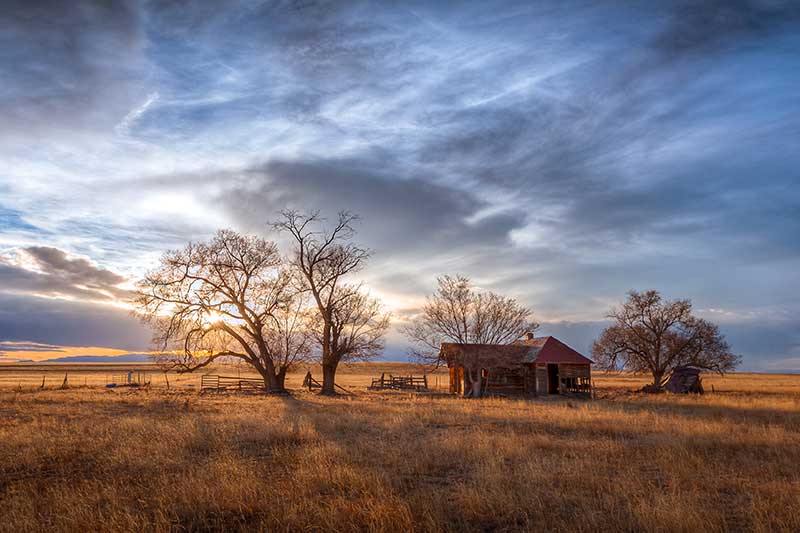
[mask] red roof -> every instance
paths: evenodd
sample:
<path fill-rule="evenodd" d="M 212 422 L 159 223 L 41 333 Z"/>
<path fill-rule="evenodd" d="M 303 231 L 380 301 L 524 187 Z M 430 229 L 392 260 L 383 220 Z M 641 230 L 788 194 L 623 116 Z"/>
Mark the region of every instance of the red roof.
<path fill-rule="evenodd" d="M 548 336 L 518 341 L 509 345 L 469 344 L 443 343 L 440 350 L 440 356 L 447 360 L 449 366 L 456 364 L 488 364 L 492 366 L 543 363 L 593 364 L 593 362 L 565 344 L 553 337 Z"/>
<path fill-rule="evenodd" d="M 561 363 L 584 364 L 593 364 L 593 361 L 587 358 L 578 352 L 552 336 L 534 338 L 529 340 L 517 341 L 515 344 L 531 346 L 538 348 L 536 358 L 531 362 L 536 363 Z"/>

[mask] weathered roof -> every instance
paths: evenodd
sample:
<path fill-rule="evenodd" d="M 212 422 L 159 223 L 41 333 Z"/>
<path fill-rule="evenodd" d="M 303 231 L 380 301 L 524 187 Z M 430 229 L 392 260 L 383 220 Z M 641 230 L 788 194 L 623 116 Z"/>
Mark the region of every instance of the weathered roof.
<path fill-rule="evenodd" d="M 538 347 L 538 353 L 534 363 L 560 363 L 583 364 L 593 364 L 594 362 L 567 345 L 556 338 L 551 336 L 547 336 L 528 340 L 518 341 L 518 344 Z"/>
<path fill-rule="evenodd" d="M 469 344 L 443 343 L 440 349 L 440 354 L 451 367 L 455 362 L 467 367 L 484 366 L 482 367 L 514 367 L 532 360 L 529 353 L 535 349 L 528 346 L 514 345 Z"/>
<path fill-rule="evenodd" d="M 468 366 L 484 365 L 488 367 L 509 367 L 521 364 L 540 363 L 555 363 L 592 364 L 593 362 L 565 344 L 553 337 L 549 336 L 514 342 L 516 343 L 508 345 L 472 344 L 442 343 L 440 353 L 450 366 L 454 361 Z"/>

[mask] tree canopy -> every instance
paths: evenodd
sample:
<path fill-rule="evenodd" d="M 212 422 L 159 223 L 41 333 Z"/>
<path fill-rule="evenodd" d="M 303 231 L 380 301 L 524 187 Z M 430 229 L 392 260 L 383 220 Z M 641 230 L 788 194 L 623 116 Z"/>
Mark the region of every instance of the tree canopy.
<path fill-rule="evenodd" d="M 439 348 L 444 341 L 460 344 L 476 343 L 481 344 L 509 344 L 536 330 L 539 326 L 532 318 L 532 311 L 515 300 L 489 291 L 481 292 L 476 290 L 468 278 L 460 275 L 453 276 L 445 275 L 437 278 L 437 291 L 428 297 L 419 315 L 404 327 L 404 332 L 414 346 L 414 355 L 424 362 L 439 364 Z"/>
<path fill-rule="evenodd" d="M 654 388 L 661 389 L 675 366 L 690 365 L 707 370 L 722 372 L 733 370 L 740 362 L 740 357 L 732 354 L 726 341 L 716 325 L 692 315 L 692 303 L 687 299 L 665 301 L 657 291 L 652 290 L 644 292 L 629 291 L 627 301 L 620 306 L 611 310 L 607 316 L 613 322 L 593 344 L 592 353 L 599 366 L 606 369 L 624 369 L 637 372 L 647 372 L 652 375 Z"/>
<path fill-rule="evenodd" d="M 291 274 L 285 269 L 276 245 L 262 238 L 242 235 L 230 230 L 220 230 L 207 242 L 191 243 L 181 249 L 168 252 L 162 256 L 159 267 L 148 273 L 138 284 L 135 304 L 138 315 L 153 327 L 156 347 L 161 353 L 156 358 L 162 365 L 182 371 L 193 371 L 222 358 L 235 358 L 248 363 L 261 375 L 268 390 L 283 391 L 285 373 L 291 365 L 308 357 L 310 352 L 309 342 L 305 340 L 303 311 L 291 282 Z"/>

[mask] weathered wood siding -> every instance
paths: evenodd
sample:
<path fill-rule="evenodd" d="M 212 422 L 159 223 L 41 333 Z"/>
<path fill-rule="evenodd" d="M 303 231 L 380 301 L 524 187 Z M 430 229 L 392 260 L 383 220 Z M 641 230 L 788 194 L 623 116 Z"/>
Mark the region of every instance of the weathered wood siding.
<path fill-rule="evenodd" d="M 591 369 L 590 365 L 560 363 L 559 366 L 559 378 L 582 377 L 590 378 L 591 374 Z"/>
<path fill-rule="evenodd" d="M 591 395 L 591 366 L 587 364 L 575 364 L 563 363 L 559 365 L 559 394 L 587 394 Z"/>
<path fill-rule="evenodd" d="M 536 394 L 547 394 L 548 390 L 547 368 L 547 364 L 536 364 Z"/>
<path fill-rule="evenodd" d="M 525 380 L 526 368 L 521 365 L 515 368 L 503 368 L 487 369 L 486 375 L 487 381 L 486 388 L 487 392 L 508 393 L 520 393 L 525 391 Z"/>
<path fill-rule="evenodd" d="M 536 394 L 536 378 L 535 367 L 532 365 L 526 365 L 525 369 L 524 380 L 524 392 L 529 395 Z"/>

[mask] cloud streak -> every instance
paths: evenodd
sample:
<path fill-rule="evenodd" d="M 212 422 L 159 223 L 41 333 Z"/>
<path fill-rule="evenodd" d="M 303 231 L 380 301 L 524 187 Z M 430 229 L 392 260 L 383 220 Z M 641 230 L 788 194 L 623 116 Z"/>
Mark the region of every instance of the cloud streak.
<path fill-rule="evenodd" d="M 150 94 L 142 104 L 134 108 L 124 117 L 120 123 L 115 126 L 116 133 L 124 136 L 129 134 L 131 128 L 160 97 L 158 91 Z"/>

